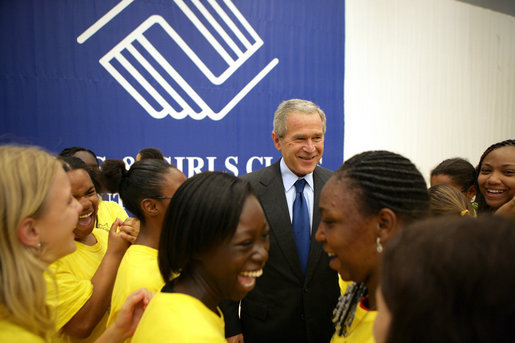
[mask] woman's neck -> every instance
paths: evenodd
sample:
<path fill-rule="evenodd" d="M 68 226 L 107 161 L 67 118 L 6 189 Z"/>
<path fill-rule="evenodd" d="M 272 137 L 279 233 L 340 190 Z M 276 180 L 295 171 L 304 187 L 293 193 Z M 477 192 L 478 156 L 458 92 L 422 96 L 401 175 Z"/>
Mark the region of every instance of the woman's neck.
<path fill-rule="evenodd" d="M 91 232 L 83 238 L 76 238 L 76 241 L 86 245 L 91 246 L 95 245 L 97 242 L 97 240 L 93 233 Z"/>
<path fill-rule="evenodd" d="M 373 273 L 368 279 L 365 283 L 366 286 L 368 291 L 368 301 L 367 307 L 371 310 L 375 311 L 377 310 L 376 299 L 376 290 L 378 286 L 378 276 L 377 278 L 378 273 Z"/>
<path fill-rule="evenodd" d="M 134 244 L 143 245 L 151 248 L 158 249 L 159 243 L 160 233 L 161 229 L 150 223 L 145 224 L 140 226 L 140 231 L 136 239 Z"/>
<path fill-rule="evenodd" d="M 207 307 L 213 312 L 217 315 L 219 315 L 218 306 L 222 299 L 222 297 L 218 296 L 212 289 L 209 285 L 205 278 L 201 275 L 197 273 L 186 275 L 181 274 L 176 281 L 173 288 L 173 292 L 181 293 L 189 295 L 198 299 Z"/>

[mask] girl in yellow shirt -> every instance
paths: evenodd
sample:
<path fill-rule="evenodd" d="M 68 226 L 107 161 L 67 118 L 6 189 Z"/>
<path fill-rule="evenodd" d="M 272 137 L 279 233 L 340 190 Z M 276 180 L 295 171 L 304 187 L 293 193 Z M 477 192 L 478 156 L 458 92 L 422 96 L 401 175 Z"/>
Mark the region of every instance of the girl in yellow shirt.
<path fill-rule="evenodd" d="M 70 182 L 63 169 L 61 163 L 53 157 L 37 148 L 30 148 L 11 146 L 0 146 L 0 342 L 9 342 L 40 343 L 49 341 L 54 329 L 53 313 L 45 301 L 46 291 L 43 273 L 49 264 L 64 256 L 73 252 L 76 248 L 73 231 L 76 227 L 81 206 L 72 196 Z M 143 308 L 148 301 L 148 293 L 139 290 L 129 298 L 122 316 L 113 327 L 100 338 L 98 342 L 120 342 L 132 333 Z"/>
<path fill-rule="evenodd" d="M 119 194 L 125 206 L 140 222 L 140 232 L 135 242 L 128 249 L 123 258 L 117 273 L 111 299 L 111 306 L 107 326 L 111 325 L 115 320 L 125 300 L 130 293 L 143 287 L 153 292 L 159 292 L 164 284 L 157 261 L 159 238 L 165 214 L 170 201 L 176 190 L 186 179 L 183 173 L 166 162 L 162 159 L 147 159 L 134 163 L 127 172 L 124 162 L 120 160 L 105 160 L 102 165 L 102 174 L 105 186 L 110 192 Z"/>
<path fill-rule="evenodd" d="M 179 188 L 172 199 L 163 225 L 158 254 L 159 267 L 166 284 L 162 291 L 155 296 L 147 308 L 133 338 L 133 342 L 216 342 L 225 343 L 224 324 L 223 316 L 218 306 L 222 299 L 240 300 L 254 287 L 256 280 L 262 273 L 269 249 L 268 228 L 263 211 L 249 183 L 227 173 L 217 172 L 203 172 L 189 179 Z M 178 277 L 172 278 L 179 273 Z"/>
<path fill-rule="evenodd" d="M 70 181 L 72 195 L 82 206 L 78 222 L 74 230 L 75 239 L 77 248 L 74 253 L 56 262 L 49 267 L 50 271 L 47 276 L 47 300 L 57 314 L 56 322 L 59 333 L 54 339 L 58 342 L 70 342 L 81 341 L 92 342 L 100 336 L 105 329 L 107 320 L 107 311 L 110 301 L 112 289 L 118 267 L 125 252 L 137 234 L 139 225 L 136 219 L 128 217 L 124 210 L 116 202 L 100 201 L 96 191 L 94 179 L 96 175 L 81 159 L 74 157 L 60 157 L 64 162 L 66 173 Z"/>

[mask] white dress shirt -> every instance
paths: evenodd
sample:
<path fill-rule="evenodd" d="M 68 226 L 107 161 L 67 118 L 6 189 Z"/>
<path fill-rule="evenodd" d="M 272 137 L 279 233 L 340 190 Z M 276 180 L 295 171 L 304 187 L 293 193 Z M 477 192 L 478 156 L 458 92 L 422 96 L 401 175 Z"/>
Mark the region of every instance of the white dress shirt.
<path fill-rule="evenodd" d="M 296 195 L 295 182 L 300 179 L 305 179 L 307 183 L 304 189 L 303 194 L 306 200 L 309 214 L 310 224 L 310 232 L 312 232 L 313 213 L 314 195 L 314 190 L 313 173 L 308 174 L 302 177 L 299 177 L 292 172 L 285 163 L 283 158 L 281 158 L 280 165 L 281 174 L 283 183 L 291 222 L 293 219 L 293 205 Z"/>

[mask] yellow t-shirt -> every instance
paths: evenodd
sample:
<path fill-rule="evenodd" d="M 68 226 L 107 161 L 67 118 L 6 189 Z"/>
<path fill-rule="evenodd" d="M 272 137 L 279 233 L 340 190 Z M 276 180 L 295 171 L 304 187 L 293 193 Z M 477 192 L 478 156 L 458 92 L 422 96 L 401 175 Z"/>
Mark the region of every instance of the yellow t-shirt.
<path fill-rule="evenodd" d="M 117 202 L 111 201 L 107 201 L 99 200 L 99 204 L 97 214 L 97 221 L 95 227 L 104 230 L 109 231 L 113 222 L 118 218 L 123 221 L 128 218 L 126 211 Z"/>
<path fill-rule="evenodd" d="M 41 337 L 3 318 L 0 322 L 0 342 L 11 343 L 45 343 L 45 340 Z"/>
<path fill-rule="evenodd" d="M 153 292 L 159 292 L 164 285 L 163 279 L 159 270 L 157 257 L 158 253 L 157 249 L 152 248 L 142 245 L 131 245 L 126 252 L 122 260 L 118 270 L 113 290 L 111 301 L 111 307 L 107 324 L 108 327 L 115 321 L 117 316 L 127 297 L 131 293 L 141 288 L 146 288 Z"/>
<path fill-rule="evenodd" d="M 199 300 L 189 295 L 178 293 L 157 293 L 150 302 L 144 313 L 133 337 L 132 343 L 146 343 L 150 342 L 157 343 L 161 342 L 190 343 L 206 342 L 215 343 L 226 343 L 224 331 L 224 321 L 222 313 L 218 308 L 218 315 L 213 312 L 209 309 Z"/>
<path fill-rule="evenodd" d="M 354 283 L 353 281 L 344 281 L 339 274 L 339 284 L 341 295 L 345 294 L 345 292 L 348 286 Z"/>
<path fill-rule="evenodd" d="M 356 310 L 355 316 L 351 326 L 348 333 L 346 337 L 342 336 L 338 336 L 335 332 L 331 340 L 331 343 L 375 343 L 373 335 L 373 325 L 378 311 L 372 311 L 367 309 L 363 304 L 364 297 L 360 302 Z"/>
<path fill-rule="evenodd" d="M 92 233 L 98 241 L 92 247 L 76 241 L 77 250 L 71 254 L 62 258 L 50 265 L 49 270 L 50 274 L 44 273 L 47 281 L 47 302 L 54 310 L 56 314 L 56 329 L 60 330 L 84 305 L 92 295 L 93 287 L 91 280 L 103 259 L 107 249 L 109 229 L 117 217 L 124 221 L 128 216 L 122 207 L 115 202 L 109 201 L 100 201 L 97 216 L 96 226 Z M 107 312 L 87 339 L 77 339 L 64 334 L 60 334 L 54 338 L 54 342 L 94 342 L 105 330 L 107 319 Z M 52 273 L 55 277 L 55 282 L 52 277 Z"/>

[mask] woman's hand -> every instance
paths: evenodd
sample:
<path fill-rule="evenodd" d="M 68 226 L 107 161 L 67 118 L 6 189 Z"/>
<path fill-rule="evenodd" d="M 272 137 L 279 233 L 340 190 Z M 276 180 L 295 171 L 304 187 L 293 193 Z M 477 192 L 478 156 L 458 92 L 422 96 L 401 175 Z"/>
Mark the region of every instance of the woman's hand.
<path fill-rule="evenodd" d="M 243 334 L 240 334 L 227 338 L 227 342 L 230 343 L 244 343 L 244 339 Z"/>
<path fill-rule="evenodd" d="M 95 343 L 105 343 L 103 342 L 117 343 L 122 342 L 133 335 L 146 307 L 150 301 L 154 294 L 146 289 L 142 288 L 132 293 L 128 296 L 115 321 Z"/>
<path fill-rule="evenodd" d="M 495 215 L 499 215 L 505 217 L 513 219 L 515 219 L 515 195 L 512 199 L 500 207 L 495 211 Z"/>
<path fill-rule="evenodd" d="M 113 223 L 110 229 L 109 234 L 108 241 L 108 245 L 106 254 L 113 254 L 123 256 L 123 255 L 131 244 L 129 239 L 130 235 L 126 231 L 127 225 L 123 231 L 122 228 L 125 222 L 123 222 L 118 217 Z"/>
<path fill-rule="evenodd" d="M 122 236 L 122 237 L 128 241 L 132 244 L 135 242 L 140 230 L 140 222 L 138 219 L 128 217 L 119 228 L 119 232 Z"/>

